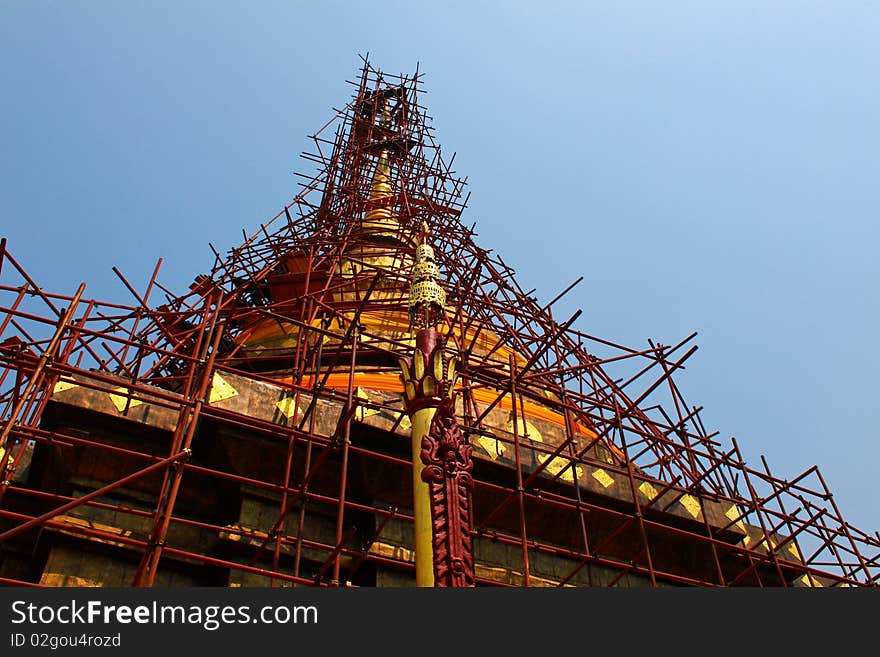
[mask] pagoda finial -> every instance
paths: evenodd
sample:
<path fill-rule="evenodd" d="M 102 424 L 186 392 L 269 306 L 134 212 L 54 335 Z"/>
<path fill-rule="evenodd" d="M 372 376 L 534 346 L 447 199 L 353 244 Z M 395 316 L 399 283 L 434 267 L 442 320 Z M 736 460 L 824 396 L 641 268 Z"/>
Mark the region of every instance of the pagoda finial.
<path fill-rule="evenodd" d="M 409 299 L 409 307 L 410 321 L 414 329 L 436 328 L 444 317 L 444 308 L 446 300 L 446 294 L 439 282 L 440 274 L 433 249 L 428 242 L 430 235 L 430 230 L 428 224 L 423 222 L 416 252 L 415 263 L 413 267 Z"/>
<path fill-rule="evenodd" d="M 393 209 L 393 190 L 391 180 L 391 167 L 389 150 L 384 143 L 379 151 L 378 158 L 371 184 L 370 194 L 362 225 L 364 229 L 374 233 L 396 238 L 400 227 Z M 391 110 L 388 98 L 383 101 L 378 124 L 385 129 L 391 125 Z"/>

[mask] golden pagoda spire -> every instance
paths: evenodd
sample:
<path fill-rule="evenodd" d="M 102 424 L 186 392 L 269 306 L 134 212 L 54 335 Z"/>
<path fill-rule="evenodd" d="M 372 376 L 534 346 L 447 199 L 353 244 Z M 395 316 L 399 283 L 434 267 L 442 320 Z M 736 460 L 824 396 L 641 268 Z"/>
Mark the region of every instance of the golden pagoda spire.
<path fill-rule="evenodd" d="M 391 171 L 390 152 L 386 145 L 380 150 L 371 185 L 371 189 L 366 211 L 360 227 L 366 232 L 391 237 L 398 237 L 400 226 L 392 206 L 393 200 L 393 189 L 391 179 Z M 379 126 L 388 127 L 391 122 L 391 111 L 388 99 L 383 102 Z"/>

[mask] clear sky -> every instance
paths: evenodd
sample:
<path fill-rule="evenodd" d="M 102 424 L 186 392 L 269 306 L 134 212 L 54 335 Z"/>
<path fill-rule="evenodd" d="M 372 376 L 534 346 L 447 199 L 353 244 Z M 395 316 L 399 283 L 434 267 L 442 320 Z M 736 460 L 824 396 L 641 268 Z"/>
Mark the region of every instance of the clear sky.
<path fill-rule="evenodd" d="M 310 170 L 298 157 L 308 139 L 348 99 L 362 52 L 386 72 L 412 71 L 419 62 L 438 139 L 470 182 L 471 206 L 463 221 L 477 223 L 479 245 L 495 249 L 546 302 L 581 274 L 586 280 L 561 303 L 560 315 L 584 308 L 577 327 L 596 335 L 641 347 L 649 337 L 670 344 L 697 329 L 700 347 L 683 380 L 690 403 L 705 405 L 704 422 L 723 437 L 736 436 L 753 467 L 763 452 L 778 476 L 793 476 L 818 462 L 848 520 L 866 531 L 880 530 L 875 479 L 880 475 L 878 318 L 880 121 L 880 6 L 870 2 L 430 2 L 0 2 L 0 235 L 45 288 L 70 294 L 83 279 L 89 295 L 109 300 L 131 300 L 110 270 L 116 264 L 142 288 L 158 257 L 164 257 L 162 282 L 181 291 L 213 261 L 207 242 L 225 250 L 280 209 L 298 190 L 292 170 Z"/>

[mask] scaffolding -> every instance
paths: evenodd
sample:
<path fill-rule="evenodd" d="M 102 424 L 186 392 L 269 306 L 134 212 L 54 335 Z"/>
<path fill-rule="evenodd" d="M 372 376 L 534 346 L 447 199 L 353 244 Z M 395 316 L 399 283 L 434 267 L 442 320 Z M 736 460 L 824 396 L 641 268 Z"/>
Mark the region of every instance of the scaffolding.
<path fill-rule="evenodd" d="M 54 544 L 104 559 L 122 553 L 131 564 L 124 581 L 137 587 L 159 584 L 163 570 L 199 572 L 197 584 L 358 586 L 380 584 L 377 572 L 412 573 L 413 559 L 405 538 L 412 523 L 410 473 L 398 362 L 411 349 L 407 297 L 416 234 L 427 223 L 448 296 L 444 332 L 458 364 L 456 415 L 475 452 L 471 523 L 479 586 L 876 586 L 880 577 L 880 537 L 847 524 L 816 466 L 789 480 L 772 474 L 763 456 L 759 468 L 748 465 L 735 440 L 725 445 L 703 427 L 699 407 L 688 404 L 674 378 L 696 350 L 692 335 L 675 344 L 629 348 L 574 328 L 579 313 L 560 319 L 553 311 L 575 283 L 544 305 L 520 285 L 502 258 L 476 244 L 474 228 L 462 224 L 466 184 L 442 155 L 419 97 L 422 75 L 386 75 L 365 61 L 350 102 L 313 136 L 315 175 L 302 176 L 301 191 L 284 209 L 224 256 L 215 250 L 213 266 L 180 296 L 159 282 L 160 260 L 143 291 L 114 269 L 134 301 L 124 305 L 88 299 L 83 284 L 71 295 L 47 292 L 0 243 L 0 584 L 57 586 L 81 581 L 47 576 Z M 247 515 L 242 508 L 259 497 L 259 515 Z"/>

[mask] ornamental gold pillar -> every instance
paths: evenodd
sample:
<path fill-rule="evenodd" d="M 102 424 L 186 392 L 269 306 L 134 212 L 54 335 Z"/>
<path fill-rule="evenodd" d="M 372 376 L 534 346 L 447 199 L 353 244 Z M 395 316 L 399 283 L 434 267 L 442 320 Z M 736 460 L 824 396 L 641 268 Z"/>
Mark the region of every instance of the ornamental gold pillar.
<path fill-rule="evenodd" d="M 469 493 L 472 487 L 472 449 L 462 437 L 455 417 L 454 394 L 456 360 L 444 356 L 444 338 L 437 328 L 444 316 L 445 293 L 439 282 L 439 270 L 435 262 L 433 249 L 426 243 L 427 229 L 425 225 L 413 268 L 409 304 L 411 324 L 416 332 L 413 355 L 400 361 L 406 409 L 412 424 L 414 543 L 417 587 L 474 586 L 474 570 L 470 534 Z"/>
<path fill-rule="evenodd" d="M 411 437 L 413 477 L 414 545 L 416 572 L 416 585 L 422 587 L 431 587 L 435 585 L 434 572 L 432 507 L 429 485 L 422 477 L 424 466 L 420 456 L 423 439 L 428 435 L 441 400 L 436 394 L 438 377 L 434 367 L 435 361 L 440 360 L 442 369 L 442 347 L 439 333 L 432 329 L 423 329 L 416 334 L 416 345 L 411 358 L 401 362 L 404 384 L 404 394 L 406 409 L 411 421 Z"/>

